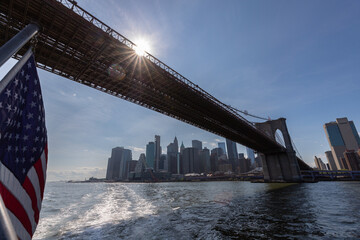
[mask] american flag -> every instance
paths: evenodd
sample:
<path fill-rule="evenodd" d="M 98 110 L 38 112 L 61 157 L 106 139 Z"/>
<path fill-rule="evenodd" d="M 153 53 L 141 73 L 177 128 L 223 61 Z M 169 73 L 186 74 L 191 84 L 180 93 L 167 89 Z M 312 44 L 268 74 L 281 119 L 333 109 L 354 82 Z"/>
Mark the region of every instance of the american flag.
<path fill-rule="evenodd" d="M 47 161 L 47 133 L 45 125 L 45 121 L 44 110 L 40 85 L 33 54 L 31 54 L 27 61 L 20 67 L 20 69 L 5 87 L 0 91 L 0 192 L 17 235 L 21 239 L 31 239 L 38 223 L 46 177 Z"/>

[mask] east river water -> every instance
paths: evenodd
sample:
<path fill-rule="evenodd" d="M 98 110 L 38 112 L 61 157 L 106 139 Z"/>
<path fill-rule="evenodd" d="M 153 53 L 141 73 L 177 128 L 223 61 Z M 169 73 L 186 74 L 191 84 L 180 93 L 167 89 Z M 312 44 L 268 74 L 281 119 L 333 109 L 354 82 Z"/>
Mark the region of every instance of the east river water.
<path fill-rule="evenodd" d="M 285 184 L 268 184 L 244 182 L 134 183 L 79 183 L 49 182 L 46 186 L 40 220 L 34 239 L 219 239 L 360 239 L 360 182 L 325 182 L 289 185 Z"/>

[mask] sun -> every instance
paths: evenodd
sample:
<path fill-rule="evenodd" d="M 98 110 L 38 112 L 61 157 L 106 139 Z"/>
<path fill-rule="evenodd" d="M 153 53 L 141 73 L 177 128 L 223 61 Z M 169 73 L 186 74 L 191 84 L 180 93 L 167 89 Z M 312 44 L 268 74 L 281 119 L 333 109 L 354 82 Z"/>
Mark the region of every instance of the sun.
<path fill-rule="evenodd" d="M 150 45 L 149 41 L 148 41 L 144 39 L 140 39 L 134 43 L 136 43 L 136 46 L 134 46 L 135 53 L 139 56 L 143 56 L 147 53 L 145 52 L 149 52 L 151 49 L 150 50 Z"/>

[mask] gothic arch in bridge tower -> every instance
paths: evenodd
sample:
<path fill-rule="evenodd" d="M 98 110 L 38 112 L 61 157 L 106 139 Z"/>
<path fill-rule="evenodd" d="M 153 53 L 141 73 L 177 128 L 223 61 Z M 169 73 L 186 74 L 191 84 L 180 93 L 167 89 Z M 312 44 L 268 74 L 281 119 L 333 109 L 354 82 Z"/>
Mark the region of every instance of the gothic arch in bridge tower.
<path fill-rule="evenodd" d="M 296 181 L 301 181 L 300 168 L 297 159 L 296 154 L 293 148 L 291 139 L 286 124 L 286 118 L 278 118 L 280 119 L 267 121 L 263 123 L 256 123 L 256 128 L 263 132 L 275 141 L 276 141 L 276 132 L 279 131 L 282 133 L 284 143 L 284 147 L 283 151 L 260 153 L 263 165 L 264 179 L 266 181 L 285 181 L 289 182 Z"/>
<path fill-rule="evenodd" d="M 275 132 L 275 136 L 274 136 L 275 138 L 277 143 L 284 147 L 286 147 L 285 144 L 284 138 L 281 130 L 279 129 L 278 128 Z"/>

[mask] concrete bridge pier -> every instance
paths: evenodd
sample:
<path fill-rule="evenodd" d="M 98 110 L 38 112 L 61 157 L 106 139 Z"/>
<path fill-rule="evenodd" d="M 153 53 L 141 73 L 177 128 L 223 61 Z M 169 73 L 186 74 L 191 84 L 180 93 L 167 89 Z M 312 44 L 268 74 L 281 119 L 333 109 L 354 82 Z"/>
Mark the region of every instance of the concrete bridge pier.
<path fill-rule="evenodd" d="M 263 166 L 264 180 L 266 182 L 298 182 L 302 181 L 300 170 L 296 154 L 293 148 L 291 140 L 286 124 L 286 118 L 280 118 L 276 120 L 270 120 L 266 122 L 262 123 L 256 123 L 256 128 L 264 132 L 271 138 L 276 142 L 276 131 L 279 130 L 282 134 L 286 149 L 282 151 L 276 152 L 272 152 L 260 153 L 261 158 Z"/>

